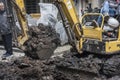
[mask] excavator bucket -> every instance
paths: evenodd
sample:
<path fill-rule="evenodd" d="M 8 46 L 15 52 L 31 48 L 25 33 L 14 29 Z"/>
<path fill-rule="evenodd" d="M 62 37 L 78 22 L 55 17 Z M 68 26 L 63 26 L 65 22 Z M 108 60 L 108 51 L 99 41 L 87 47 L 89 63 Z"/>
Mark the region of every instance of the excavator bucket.
<path fill-rule="evenodd" d="M 24 46 L 26 47 L 25 53 L 29 56 L 35 59 L 49 59 L 52 55 L 54 52 L 54 51 L 59 44 L 60 40 L 59 42 L 59 37 L 53 28 L 49 26 L 44 26 L 43 24 L 39 24 L 41 25 L 34 27 L 30 27 L 29 31 L 30 35 L 30 37 L 28 41 L 26 42 Z"/>

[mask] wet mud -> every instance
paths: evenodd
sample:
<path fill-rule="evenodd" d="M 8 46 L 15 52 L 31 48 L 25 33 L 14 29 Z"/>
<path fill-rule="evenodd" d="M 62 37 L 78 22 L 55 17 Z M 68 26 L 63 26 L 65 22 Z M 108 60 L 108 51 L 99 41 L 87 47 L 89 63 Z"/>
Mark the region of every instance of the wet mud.
<path fill-rule="evenodd" d="M 53 58 L 50 58 L 51 55 L 53 55 L 53 52 L 59 44 L 60 43 L 58 34 L 56 34 L 55 30 L 49 26 L 44 26 L 41 24 L 37 27 L 31 27 L 29 32 L 30 34 L 30 39 L 25 43 L 26 49 L 25 51 L 26 55 L 25 57 L 20 57 L 22 58 L 12 60 L 9 62 L 0 62 L 0 80 L 120 80 L 120 55 L 104 56 L 94 54 L 90 54 L 86 52 L 85 52 L 82 54 L 81 55 L 76 52 L 71 51 L 67 52 L 67 50 L 62 57 L 60 55 L 59 57 L 57 56 Z"/>
<path fill-rule="evenodd" d="M 119 80 L 120 78 L 120 70 L 119 72 L 120 66 L 120 55 L 114 55 L 110 56 L 100 55 L 90 54 L 86 52 L 83 52 L 85 53 L 81 55 L 75 52 L 70 52 L 72 53 L 65 53 L 62 58 L 58 57 L 57 57 L 53 60 L 55 65 L 56 65 L 56 69 L 57 69 L 63 73 L 65 74 L 63 75 L 69 76 L 70 79 L 68 80 Z M 73 77 L 76 76 L 78 77 Z"/>
<path fill-rule="evenodd" d="M 87 55 L 83 55 L 81 56 L 74 52 L 70 52 L 72 53 L 67 53 L 62 56 L 64 57 L 55 57 L 48 60 L 37 60 L 26 56 L 18 59 L 11 60 L 11 62 L 0 62 L 0 80 L 118 80 L 120 79 L 119 72 L 116 70 L 120 67 L 119 66 L 115 64 L 111 65 L 108 60 L 105 61 L 107 62 L 102 62 L 102 59 L 91 54 Z M 113 61 L 113 59 L 118 59 L 114 57 L 109 58 Z M 109 62 L 109 65 L 106 64 L 108 64 Z M 114 73 L 113 71 L 114 69 Z M 117 67 L 114 67 L 115 66 Z M 108 76 L 109 75 L 111 76 Z"/>
<path fill-rule="evenodd" d="M 40 26 L 34 26 L 29 28 L 29 35 L 30 33 L 29 37 L 30 37 L 28 41 L 27 40 L 24 46 L 26 47 L 25 51 L 26 55 L 32 58 L 37 59 L 46 59 L 50 58 L 50 57 L 53 53 L 53 52 L 59 44 L 60 40 L 59 42 L 59 36 L 52 27 L 48 26 L 45 26 L 41 24 L 38 25 Z"/>

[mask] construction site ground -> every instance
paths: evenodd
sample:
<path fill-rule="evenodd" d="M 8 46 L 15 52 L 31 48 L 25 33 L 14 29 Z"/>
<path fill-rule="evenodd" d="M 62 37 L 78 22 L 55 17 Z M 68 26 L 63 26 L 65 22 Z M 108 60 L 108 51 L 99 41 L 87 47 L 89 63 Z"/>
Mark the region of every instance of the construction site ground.
<path fill-rule="evenodd" d="M 91 58 L 93 57 L 93 55 L 85 56 L 83 58 L 77 59 L 79 58 L 74 56 L 79 55 L 73 52 L 72 54 L 70 51 L 70 46 L 68 45 L 66 46 L 58 47 L 55 52 L 53 56 L 48 60 L 41 60 L 33 59 L 24 55 L 24 53 L 20 51 L 16 48 L 15 50 L 14 48 L 14 55 L 12 57 L 8 57 L 6 60 L 2 60 L 0 59 L 0 80 L 120 80 L 120 78 L 119 74 L 115 75 L 109 75 L 112 77 L 107 77 L 104 75 L 99 74 L 98 71 L 100 69 L 97 63 L 101 63 L 99 59 L 95 58 Z M 0 57 L 6 51 L 0 48 L 0 53 L 1 53 Z M 81 70 L 76 70 L 78 69 L 78 65 L 80 65 L 82 63 L 81 67 L 79 66 L 79 69 Z M 78 61 L 81 62 L 81 63 L 77 63 Z M 58 51 L 60 48 L 60 52 Z M 96 60 L 96 64 L 95 62 Z M 75 69 L 76 67 L 77 69 Z M 83 72 L 82 70 L 83 68 Z"/>
<path fill-rule="evenodd" d="M 58 40 L 55 34 L 50 34 L 55 32 L 50 30 L 52 29 L 43 26 L 43 27 L 38 26 L 40 28 L 32 29 L 31 34 L 33 35 L 30 42 L 29 40 L 27 44 L 26 42 L 26 46 L 28 46 L 27 52 L 26 54 L 20 50 L 16 48 L 14 48 L 13 56 L 8 57 L 6 60 L 2 60 L 1 57 L 3 53 L 6 53 L 2 45 L 0 48 L 0 80 L 120 80 L 120 55 L 108 56 L 103 56 L 92 54 L 86 53 L 88 52 L 84 52 L 81 55 L 76 52 L 72 47 L 68 45 L 61 46 L 55 46 L 59 43 L 55 42 Z M 41 52 L 42 49 L 46 50 L 45 49 L 47 46 L 47 50 L 51 50 L 55 52 L 52 55 L 50 51 L 50 53 L 52 56 L 46 60 L 40 59 L 33 55 L 40 52 Z M 55 44 L 54 45 L 52 44 L 51 46 L 51 42 Z M 38 49 L 38 51 L 37 51 L 34 49 Z M 32 56 L 29 55 L 32 54 Z M 47 30 L 47 35 L 46 33 Z M 38 44 L 39 46 L 36 45 Z M 51 48 L 52 46 L 52 50 Z"/>

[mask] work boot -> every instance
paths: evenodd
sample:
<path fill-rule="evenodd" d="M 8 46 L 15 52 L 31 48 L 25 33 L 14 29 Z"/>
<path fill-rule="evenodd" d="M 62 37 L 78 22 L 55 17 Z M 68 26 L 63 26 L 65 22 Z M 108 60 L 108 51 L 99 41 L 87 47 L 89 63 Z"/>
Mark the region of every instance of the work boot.
<path fill-rule="evenodd" d="M 2 55 L 2 60 L 4 60 L 8 57 L 12 56 L 14 54 L 10 53 L 6 53 Z"/>

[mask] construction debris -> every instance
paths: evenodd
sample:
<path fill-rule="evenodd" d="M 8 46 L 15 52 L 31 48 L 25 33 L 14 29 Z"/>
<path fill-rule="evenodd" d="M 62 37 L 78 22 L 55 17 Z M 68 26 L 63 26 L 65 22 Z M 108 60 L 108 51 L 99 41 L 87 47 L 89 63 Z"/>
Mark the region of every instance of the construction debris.
<path fill-rule="evenodd" d="M 64 57 L 55 57 L 48 60 L 39 60 L 33 59 L 29 57 L 21 57 L 17 59 L 14 59 L 9 62 L 0 62 L 0 80 L 119 80 L 120 78 L 120 76 L 118 75 L 111 75 L 111 77 L 107 77 L 107 76 L 101 73 L 98 72 L 102 71 L 99 69 L 102 67 L 100 67 L 103 62 L 100 62 L 103 60 L 98 60 L 101 58 L 93 58 L 96 56 L 90 55 L 92 54 L 86 55 L 78 56 L 78 54 L 74 52 L 65 52 L 67 53 L 62 56 Z M 85 70 L 86 68 L 86 71 L 82 71 L 82 69 Z M 79 69 L 78 71 L 78 67 L 79 65 Z M 110 66 L 109 64 L 108 66 Z M 76 65 L 73 65 L 74 64 Z"/>

